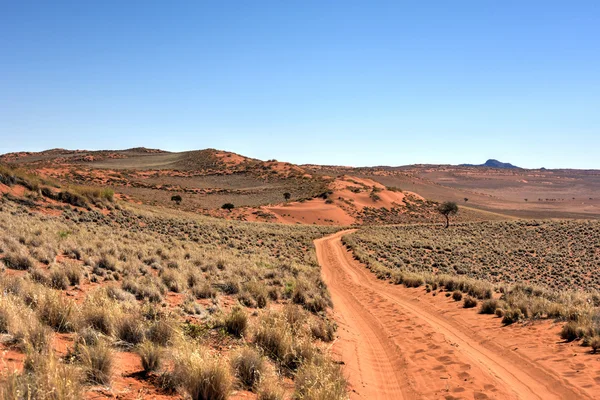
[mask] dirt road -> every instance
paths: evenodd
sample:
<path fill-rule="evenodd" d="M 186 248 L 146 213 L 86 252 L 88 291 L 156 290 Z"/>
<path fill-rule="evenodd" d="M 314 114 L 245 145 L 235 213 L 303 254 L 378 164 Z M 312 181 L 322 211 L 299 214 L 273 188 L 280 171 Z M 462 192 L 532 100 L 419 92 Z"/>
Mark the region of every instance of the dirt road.
<path fill-rule="evenodd" d="M 434 304 L 420 301 L 406 289 L 378 279 L 352 257 L 341 242 L 341 236 L 353 231 L 344 231 L 315 241 L 316 249 L 324 280 L 328 286 L 334 303 L 334 313 L 339 326 L 339 339 L 334 345 L 334 353 L 342 360 L 349 382 L 351 399 L 398 399 L 463 398 L 486 399 L 490 398 L 549 399 L 590 399 L 588 392 L 572 385 L 556 373 L 524 355 L 505 347 L 455 318 L 436 308 Z"/>

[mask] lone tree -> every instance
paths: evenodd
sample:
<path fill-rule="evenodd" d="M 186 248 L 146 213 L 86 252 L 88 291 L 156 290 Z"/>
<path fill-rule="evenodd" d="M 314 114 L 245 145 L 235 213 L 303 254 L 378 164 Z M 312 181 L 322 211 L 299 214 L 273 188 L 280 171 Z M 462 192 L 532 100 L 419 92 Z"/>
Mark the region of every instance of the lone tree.
<path fill-rule="evenodd" d="M 234 204 L 230 203 L 226 203 L 224 204 L 223 204 L 221 208 L 225 210 L 228 210 L 230 213 L 234 208 Z"/>
<path fill-rule="evenodd" d="M 171 201 L 175 202 L 178 206 L 181 203 L 182 199 L 183 198 L 179 195 L 174 195 L 171 197 Z"/>
<path fill-rule="evenodd" d="M 469 199 L 465 197 L 464 200 L 466 202 L 468 202 Z"/>
<path fill-rule="evenodd" d="M 292 195 L 288 192 L 285 192 L 283 195 L 286 202 L 290 200 L 291 196 Z"/>
<path fill-rule="evenodd" d="M 456 203 L 454 202 L 443 202 L 438 208 L 438 212 L 445 216 L 446 220 L 446 223 L 445 228 L 448 228 L 450 224 L 449 223 L 449 217 L 450 215 L 454 215 L 458 213 L 458 207 Z"/>

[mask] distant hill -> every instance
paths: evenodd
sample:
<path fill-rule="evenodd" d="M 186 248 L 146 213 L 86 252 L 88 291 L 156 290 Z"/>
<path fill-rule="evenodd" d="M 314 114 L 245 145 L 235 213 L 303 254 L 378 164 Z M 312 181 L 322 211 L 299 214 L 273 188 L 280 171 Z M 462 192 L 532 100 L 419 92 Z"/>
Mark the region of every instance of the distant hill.
<path fill-rule="evenodd" d="M 483 164 L 460 164 L 460 166 L 484 167 L 494 168 L 511 169 L 519 169 L 520 167 L 513 165 L 513 164 L 501 162 L 497 160 L 493 159 L 489 159 Z"/>

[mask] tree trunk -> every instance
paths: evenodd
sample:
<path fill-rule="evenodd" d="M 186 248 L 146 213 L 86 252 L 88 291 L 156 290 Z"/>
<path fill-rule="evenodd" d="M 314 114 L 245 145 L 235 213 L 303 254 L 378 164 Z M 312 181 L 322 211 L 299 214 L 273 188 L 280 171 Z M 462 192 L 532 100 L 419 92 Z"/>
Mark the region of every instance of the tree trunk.
<path fill-rule="evenodd" d="M 445 215 L 446 219 L 446 223 L 445 228 L 448 228 L 449 226 L 449 216 L 447 215 Z"/>

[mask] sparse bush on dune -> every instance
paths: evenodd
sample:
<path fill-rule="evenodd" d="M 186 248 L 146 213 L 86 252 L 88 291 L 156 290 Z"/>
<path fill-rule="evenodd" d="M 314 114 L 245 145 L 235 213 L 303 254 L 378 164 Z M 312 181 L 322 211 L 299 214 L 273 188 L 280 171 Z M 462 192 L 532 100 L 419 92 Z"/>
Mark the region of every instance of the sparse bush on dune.
<path fill-rule="evenodd" d="M 476 306 L 477 306 L 477 300 L 469 296 L 468 296 L 464 298 L 463 307 L 466 308 L 472 308 Z"/>
<path fill-rule="evenodd" d="M 508 325 L 519 321 L 523 319 L 525 317 L 524 316 L 521 310 L 517 308 L 518 309 L 508 309 L 504 311 L 503 316 L 502 323 L 506 325 Z"/>
<path fill-rule="evenodd" d="M 175 321 L 164 319 L 159 319 L 159 320 L 152 322 L 147 331 L 146 335 L 147 339 L 154 343 L 158 345 L 165 346 L 169 344 L 172 341 L 176 334 Z"/>
<path fill-rule="evenodd" d="M 327 320 L 323 320 L 319 319 L 313 321 L 310 326 L 311 332 L 314 337 L 321 340 L 325 342 L 332 342 L 335 336 L 336 326 L 334 322 Z"/>
<path fill-rule="evenodd" d="M 453 292 L 452 296 L 453 300 L 458 301 L 462 300 L 462 298 L 463 296 L 461 291 L 457 290 Z"/>
<path fill-rule="evenodd" d="M 600 335 L 597 335 L 590 339 L 590 345 L 592 352 L 592 353 L 596 354 L 600 348 Z"/>
<path fill-rule="evenodd" d="M 262 316 L 254 334 L 254 343 L 265 352 L 265 354 L 275 361 L 284 361 L 290 356 L 292 347 L 293 335 L 288 323 L 279 316 L 271 313 L 264 316 Z"/>
<path fill-rule="evenodd" d="M 481 306 L 480 313 L 483 314 L 495 314 L 499 306 L 499 302 L 495 299 L 488 299 L 483 301 Z"/>

